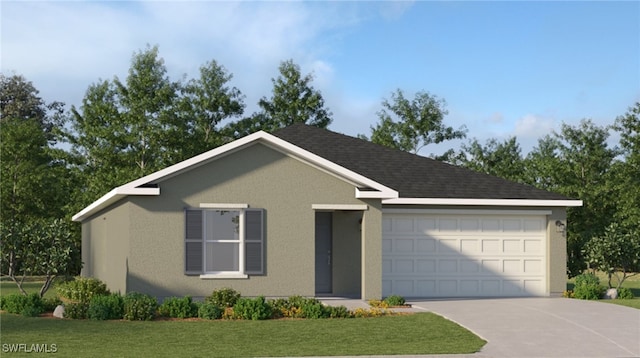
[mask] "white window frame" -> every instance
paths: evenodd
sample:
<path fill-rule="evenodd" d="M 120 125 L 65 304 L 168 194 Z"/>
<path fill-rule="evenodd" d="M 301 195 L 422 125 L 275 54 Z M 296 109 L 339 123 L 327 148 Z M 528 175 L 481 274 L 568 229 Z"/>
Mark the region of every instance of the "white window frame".
<path fill-rule="evenodd" d="M 249 278 L 245 271 L 245 210 L 233 205 L 229 205 L 231 208 L 216 207 L 215 209 L 206 208 L 202 210 L 203 212 L 203 248 L 202 252 L 203 272 L 200 276 L 200 278 Z M 239 245 L 238 250 L 238 271 L 206 271 L 207 263 L 207 243 L 233 243 Z M 238 240 L 230 240 L 226 239 L 218 240 L 213 240 L 207 236 L 207 229 L 208 225 L 207 220 L 207 213 L 221 211 L 238 212 L 239 217 L 238 230 Z M 201 203 L 201 209 L 203 206 Z"/>

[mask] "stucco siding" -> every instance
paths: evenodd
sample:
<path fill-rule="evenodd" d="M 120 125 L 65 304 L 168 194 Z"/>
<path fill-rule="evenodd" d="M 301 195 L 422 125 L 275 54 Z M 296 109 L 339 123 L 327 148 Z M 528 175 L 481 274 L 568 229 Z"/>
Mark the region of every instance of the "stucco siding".
<path fill-rule="evenodd" d="M 159 183 L 161 196 L 131 197 L 131 213 L 132 217 L 130 253 L 129 270 L 128 290 L 141 291 L 161 297 L 176 295 L 208 296 L 214 289 L 231 286 L 245 295 L 288 296 L 294 294 L 310 296 L 315 295 L 314 260 L 314 227 L 315 217 L 312 204 L 364 204 L 355 197 L 355 189 L 353 185 L 263 145 L 257 144 Z M 202 279 L 198 276 L 185 276 L 184 271 L 184 208 L 197 207 L 202 203 L 246 203 L 252 208 L 261 208 L 265 210 L 265 275 L 251 276 L 247 279 Z"/>
<path fill-rule="evenodd" d="M 82 224 L 82 256 L 83 264 L 82 275 L 97 278 L 105 282 L 112 292 L 126 293 L 127 265 L 129 250 L 129 225 L 130 217 L 128 200 L 124 200 L 99 213 Z"/>
<path fill-rule="evenodd" d="M 549 286 L 550 294 L 556 296 L 561 295 L 566 288 L 567 278 L 566 270 L 567 268 L 567 249 L 566 232 L 558 232 L 556 224 L 558 220 L 566 226 L 566 208 L 553 208 L 552 214 L 548 216 L 547 229 L 549 242 L 548 243 L 548 258 Z"/>

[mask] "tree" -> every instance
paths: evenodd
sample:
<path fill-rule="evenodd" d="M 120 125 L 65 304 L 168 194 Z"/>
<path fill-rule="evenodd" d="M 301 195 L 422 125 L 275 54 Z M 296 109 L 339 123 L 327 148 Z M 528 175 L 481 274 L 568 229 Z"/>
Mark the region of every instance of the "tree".
<path fill-rule="evenodd" d="M 418 92 L 413 100 L 405 98 L 403 91 L 398 88 L 391 96 L 391 101 L 384 99 L 382 103 L 383 108 L 378 114 L 380 121 L 375 127 L 371 127 L 371 141 L 389 147 L 418 154 L 422 148 L 430 144 L 436 144 L 448 140 L 466 138 L 466 127 L 462 126 L 457 130 L 444 124 L 444 116 L 448 114 L 445 101 L 425 92 Z M 366 139 L 365 135 L 360 137 Z"/>
<path fill-rule="evenodd" d="M 462 166 L 473 170 L 519 182 L 525 182 L 526 178 L 524 177 L 525 169 L 525 163 L 521 153 L 521 149 L 515 137 L 512 137 L 499 143 L 496 139 L 488 139 L 485 145 L 480 144 L 477 139 L 473 139 L 468 145 L 463 144 L 459 153 L 452 160 L 452 164 Z"/>
<path fill-rule="evenodd" d="M 607 227 L 602 235 L 594 237 L 586 243 L 583 253 L 590 268 L 595 270 L 599 270 L 608 274 L 608 286 L 612 289 L 612 277 L 615 276 L 617 280 L 617 284 L 616 288 L 619 289 L 624 281 L 628 278 L 640 273 L 640 233 L 636 228 L 635 232 L 626 230 L 617 223 L 612 223 Z"/>
<path fill-rule="evenodd" d="M 124 81 L 116 77 L 112 80 L 99 80 L 88 88 L 79 109 L 71 107 L 72 131 L 70 136 L 74 154 L 78 159 L 77 172 L 83 179 L 83 187 L 78 196 L 78 207 L 84 207 L 113 188 L 140 177 L 196 155 L 225 143 L 227 139 L 219 128 L 222 121 L 241 115 L 244 109 L 243 98 L 239 90 L 228 85 L 232 77 L 225 69 L 214 61 L 210 61 L 200 68 L 200 76 L 185 83 L 172 81 L 168 76 L 164 61 L 159 55 L 158 46 L 134 53 L 128 75 Z"/>
<path fill-rule="evenodd" d="M 620 146 L 622 150 L 622 160 L 615 162 L 613 168 L 615 181 L 614 181 L 618 207 L 616 214 L 616 219 L 626 228 L 636 228 L 640 227 L 640 189 L 640 102 L 636 102 L 635 106 L 631 107 L 626 114 L 617 118 L 613 127 L 620 135 Z"/>
<path fill-rule="evenodd" d="M 560 132 L 540 139 L 538 145 L 527 157 L 526 162 L 529 183 L 546 190 L 551 190 L 569 197 L 583 200 L 583 207 L 568 208 L 567 248 L 568 258 L 568 272 L 571 277 L 581 273 L 587 266 L 582 252 L 584 244 L 592 237 L 601 235 L 613 219 L 616 209 L 616 200 L 612 188 L 612 178 L 611 165 L 618 153 L 615 148 L 609 148 L 607 142 L 609 135 L 607 127 L 599 127 L 590 120 L 582 120 L 578 126 L 563 124 Z"/>
<path fill-rule="evenodd" d="M 29 275 L 44 275 L 44 281 L 39 292 L 41 298 L 46 293 L 54 279 L 60 275 L 67 275 L 79 271 L 80 247 L 79 241 L 75 237 L 69 221 L 64 219 L 40 219 L 27 222 L 16 228 L 7 227 L 4 223 L 0 223 L 0 238 L 2 273 L 16 283 L 21 293 L 27 295 L 23 287 L 25 277 Z"/>
<path fill-rule="evenodd" d="M 22 76 L 16 75 L 9 77 L 0 74 L 0 199 L 1 220 L 11 231 L 23 223 L 39 218 L 52 217 L 60 217 L 64 215 L 63 209 L 67 202 L 70 189 L 66 181 L 68 173 L 65 163 L 57 156 L 60 151 L 53 148 L 57 141 L 60 127 L 64 124 L 62 118 L 63 104 L 56 102 L 46 104 L 38 95 L 38 90 Z"/>
<path fill-rule="evenodd" d="M 190 140 L 184 143 L 183 160 L 223 144 L 229 140 L 219 130 L 218 126 L 227 119 L 242 116 L 245 106 L 242 93 L 235 87 L 229 87 L 227 83 L 234 77 L 222 66 L 213 60 L 200 67 L 200 78 L 189 81 L 184 87 L 179 109 L 187 127 L 186 131 Z"/>
<path fill-rule="evenodd" d="M 289 126 L 295 123 L 304 123 L 326 129 L 332 121 L 332 114 L 325 105 L 321 92 L 315 89 L 311 84 L 314 74 L 302 75 L 300 67 L 291 60 L 281 62 L 279 67 L 280 77 L 272 79 L 273 91 L 271 98 L 262 97 L 258 103 L 261 111 L 228 126 L 227 131 L 232 137 L 237 138 L 244 136 L 259 130 L 270 132 Z"/>

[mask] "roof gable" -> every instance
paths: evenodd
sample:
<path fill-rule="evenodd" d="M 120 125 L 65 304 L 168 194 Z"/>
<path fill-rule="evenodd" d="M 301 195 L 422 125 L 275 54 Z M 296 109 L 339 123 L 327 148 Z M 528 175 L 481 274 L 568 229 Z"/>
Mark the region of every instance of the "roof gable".
<path fill-rule="evenodd" d="M 156 185 L 169 178 L 186 172 L 258 143 L 262 144 L 325 172 L 335 176 L 356 186 L 354 194 L 356 198 L 397 198 L 398 194 L 395 190 L 391 189 L 360 174 L 350 170 L 288 142 L 265 132 L 260 131 L 173 165 L 118 187 L 103 196 L 73 216 L 72 221 L 82 221 L 101 210 L 129 195 L 160 195 L 160 186 Z"/>

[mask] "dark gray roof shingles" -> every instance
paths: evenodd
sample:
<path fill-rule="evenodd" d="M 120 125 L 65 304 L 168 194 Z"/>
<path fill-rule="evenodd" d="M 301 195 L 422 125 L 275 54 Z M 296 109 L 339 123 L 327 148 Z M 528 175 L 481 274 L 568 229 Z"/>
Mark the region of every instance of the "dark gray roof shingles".
<path fill-rule="evenodd" d="M 402 198 L 453 198 L 476 199 L 522 199 L 545 200 L 569 200 L 565 196 L 467 169 L 455 166 L 429 158 L 389 148 L 360 139 L 303 124 L 296 124 L 272 133 L 277 137 L 397 191 Z"/>

